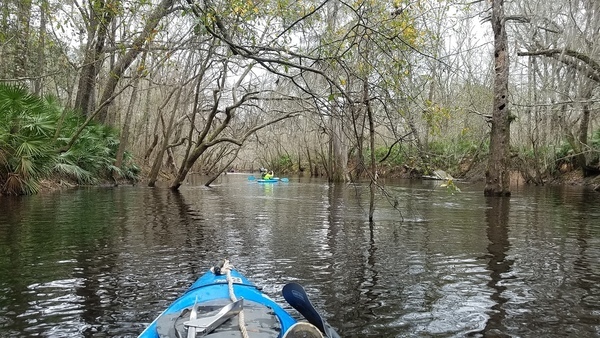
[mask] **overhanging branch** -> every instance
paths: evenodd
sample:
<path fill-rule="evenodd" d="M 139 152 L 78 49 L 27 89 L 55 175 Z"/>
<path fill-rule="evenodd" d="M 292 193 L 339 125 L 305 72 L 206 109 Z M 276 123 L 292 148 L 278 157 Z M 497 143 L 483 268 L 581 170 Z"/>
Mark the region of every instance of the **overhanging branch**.
<path fill-rule="evenodd" d="M 519 56 L 543 56 L 552 58 L 572 68 L 581 72 L 586 76 L 596 82 L 600 83 L 600 64 L 586 54 L 577 51 L 564 48 L 565 49 L 551 49 L 532 51 L 524 51 L 516 53 Z"/>

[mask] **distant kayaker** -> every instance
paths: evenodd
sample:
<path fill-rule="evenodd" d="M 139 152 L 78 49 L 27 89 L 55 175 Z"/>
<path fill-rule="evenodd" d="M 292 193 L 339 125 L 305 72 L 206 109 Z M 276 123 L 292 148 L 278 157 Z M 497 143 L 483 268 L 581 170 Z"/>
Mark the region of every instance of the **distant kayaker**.
<path fill-rule="evenodd" d="M 264 168 L 261 167 L 260 169 L 261 177 L 262 178 L 264 179 L 268 172 L 268 170 Z"/>
<path fill-rule="evenodd" d="M 269 171 L 269 172 L 265 174 L 263 178 L 267 180 L 271 179 L 275 176 L 274 175 L 273 171 Z"/>

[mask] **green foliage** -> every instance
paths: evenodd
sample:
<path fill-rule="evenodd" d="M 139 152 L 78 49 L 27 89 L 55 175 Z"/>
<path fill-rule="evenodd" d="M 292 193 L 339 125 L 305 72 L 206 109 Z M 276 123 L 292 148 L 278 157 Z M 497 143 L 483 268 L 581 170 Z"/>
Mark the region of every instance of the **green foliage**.
<path fill-rule="evenodd" d="M 289 155 L 283 154 L 285 155 L 280 155 L 280 156 L 269 162 L 272 162 L 267 166 L 269 169 L 279 173 L 288 172 L 293 170 L 293 160 Z"/>
<path fill-rule="evenodd" d="M 441 169 L 454 173 L 460 172 L 460 166 L 462 161 L 467 160 L 472 160 L 477 154 L 485 156 L 488 151 L 488 143 L 481 144 L 467 135 L 462 135 L 455 139 L 434 141 L 429 144 L 429 152 L 428 156 L 429 162 L 424 164 L 424 168 Z M 479 148 L 483 146 L 483 150 Z"/>
<path fill-rule="evenodd" d="M 279 157 L 277 165 L 280 169 L 281 170 L 291 169 L 293 165 L 293 163 L 291 157 L 288 155 L 281 155 L 283 156 Z"/>
<path fill-rule="evenodd" d="M 429 129 L 433 135 L 441 135 L 443 131 L 443 125 L 451 119 L 451 112 L 448 107 L 444 107 L 432 101 L 426 100 L 425 103 L 426 108 L 422 113 L 424 121 L 427 123 Z"/>
<path fill-rule="evenodd" d="M 22 86 L 10 85 L 0 85 L 0 193 L 7 194 L 31 194 L 37 192 L 39 185 L 39 181 L 50 169 L 53 163 L 52 148 L 49 139 L 55 131 L 55 122 L 51 108 L 45 105 L 44 101 L 32 95 Z"/>
<path fill-rule="evenodd" d="M 567 142 L 563 142 L 559 147 L 554 150 L 554 152 L 550 152 L 549 157 L 551 164 L 548 169 L 549 173 L 554 174 L 558 174 L 561 167 L 565 166 L 565 168 L 569 168 L 569 166 L 574 164 L 574 159 L 573 157 L 574 151 L 571 145 Z"/>
<path fill-rule="evenodd" d="M 597 129 L 592 135 L 592 137 L 590 141 L 590 146 L 594 148 L 595 151 L 600 151 L 600 129 Z"/>
<path fill-rule="evenodd" d="M 392 148 L 383 146 L 384 147 L 376 147 L 375 151 L 375 155 L 376 161 L 380 161 L 385 158 L 384 162 L 388 165 L 393 166 L 400 166 L 406 162 L 406 152 L 400 143 L 394 144 Z M 369 158 L 370 154 L 368 150 L 365 158 Z"/>
<path fill-rule="evenodd" d="M 591 148 L 592 153 L 590 157 L 591 163 L 599 163 L 600 161 L 600 129 L 597 129 L 592 135 L 591 139 L 589 143 Z"/>
<path fill-rule="evenodd" d="M 484 158 L 488 151 L 489 143 L 474 139 L 473 136 L 466 132 L 453 139 L 433 141 L 428 144 L 428 150 L 423 153 L 419 153 L 417 147 L 403 143 L 394 144 L 392 148 L 385 146 L 376 147 L 375 153 L 376 161 L 381 165 L 391 167 L 399 167 L 405 165 L 418 170 L 423 174 L 428 175 L 432 174 L 434 170 L 439 169 L 445 170 L 452 174 L 460 173 L 460 169 L 461 165 L 480 158 Z M 370 158 L 370 151 L 366 149 L 364 157 L 366 159 Z M 449 190 L 456 188 L 450 185 Z"/>
<path fill-rule="evenodd" d="M 549 168 L 550 172 L 552 173 L 565 164 L 575 164 L 574 159 L 575 151 L 569 142 L 562 142 L 559 147 L 552 151 L 547 150 L 549 162 L 555 164 Z M 588 154 L 586 155 L 588 163 L 592 165 L 600 163 L 600 129 L 592 133 L 588 144 L 589 147 Z"/>
<path fill-rule="evenodd" d="M 63 109 L 53 97 L 40 98 L 30 94 L 26 88 L 18 85 L 0 84 L 0 193 L 12 195 L 31 194 L 38 193 L 41 179 L 56 178 L 66 178 L 79 183 L 95 183 L 100 178 L 110 179 L 114 173 L 129 179 L 135 179 L 140 169 L 131 163 L 131 157 L 127 155 L 124 168 L 114 168 L 115 157 L 119 144 L 118 134 L 115 130 L 103 125 L 90 123 L 71 148 L 66 151 L 61 151 L 84 120 L 79 114 Z"/>
<path fill-rule="evenodd" d="M 94 184 L 100 179 L 110 179 L 113 174 L 135 181 L 140 170 L 133 164 L 131 156 L 127 153 L 125 154 L 122 168 L 115 167 L 114 163 L 119 144 L 118 132 L 112 127 L 92 122 L 86 127 L 84 131 L 68 151 L 60 153 L 58 164 L 54 169 L 54 173 L 74 180 L 81 184 Z M 56 141 L 57 148 L 64 147 L 69 141 L 69 136 L 75 133 L 82 121 L 81 116 L 75 112 L 66 111 L 61 135 Z"/>
<path fill-rule="evenodd" d="M 567 142 L 563 142 L 565 143 L 562 143 L 558 149 L 557 148 L 556 155 L 557 159 L 564 159 L 568 157 L 569 155 L 573 153 L 573 149 L 571 145 Z"/>
<path fill-rule="evenodd" d="M 263 167 L 269 170 L 273 170 L 277 176 L 278 173 L 290 172 L 294 171 L 294 162 L 296 160 L 289 155 L 284 154 L 282 155 L 275 155 L 269 159 L 263 159 L 261 162 Z"/>

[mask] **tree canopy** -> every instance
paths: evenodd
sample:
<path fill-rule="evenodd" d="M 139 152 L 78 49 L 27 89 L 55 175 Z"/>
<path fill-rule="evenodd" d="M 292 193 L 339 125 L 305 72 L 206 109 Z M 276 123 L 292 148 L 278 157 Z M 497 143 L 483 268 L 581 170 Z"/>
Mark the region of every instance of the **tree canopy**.
<path fill-rule="evenodd" d="M 441 168 L 459 177 L 475 170 L 494 153 L 501 155 L 492 162 L 504 161 L 501 170 L 518 172 L 527 182 L 543 183 L 550 175 L 569 168 L 579 168 L 585 176 L 598 172 L 598 125 L 597 100 L 600 69 L 598 51 L 598 4 L 591 0 L 461 2 L 450 0 L 433 1 L 319 0 L 168 0 L 152 1 L 96 0 L 92 1 L 8 0 L 0 16 L 0 81 L 21 85 L 41 99 L 51 94 L 66 109 L 80 115 L 80 123 L 62 136 L 57 154 L 68 154 L 86 135 L 88 127 L 100 123 L 119 131 L 113 166 L 121 169 L 126 151 L 139 163 L 150 186 L 162 177 L 169 177 L 172 189 L 177 189 L 193 171 L 212 175 L 209 181 L 231 167 L 249 171 L 265 165 L 280 171 L 305 171 L 340 182 L 393 174 L 426 175 Z M 503 24 L 505 61 L 504 87 L 496 87 L 498 46 L 493 43 L 498 21 Z M 502 122 L 506 128 L 504 141 L 491 137 Z M 499 105 L 506 109 L 501 121 L 492 117 Z M 499 21 L 493 6 L 501 6 L 503 19 Z M 501 152 L 494 150 L 497 143 L 505 142 Z"/>

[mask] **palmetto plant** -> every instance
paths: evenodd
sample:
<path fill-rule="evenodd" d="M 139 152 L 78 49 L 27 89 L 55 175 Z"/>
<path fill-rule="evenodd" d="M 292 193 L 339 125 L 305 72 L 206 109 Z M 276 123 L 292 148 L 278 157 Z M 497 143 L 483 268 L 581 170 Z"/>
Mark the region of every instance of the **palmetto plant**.
<path fill-rule="evenodd" d="M 64 178 L 83 184 L 95 183 L 100 178 L 110 179 L 114 173 L 132 180 L 136 180 L 137 168 L 129 164 L 124 168 L 114 168 L 115 156 L 119 143 L 116 131 L 109 127 L 94 123 L 89 124 L 70 149 L 66 151 L 61 150 L 69 141 L 71 137 L 85 119 L 79 113 L 63 109 L 53 97 L 39 98 L 31 94 L 22 86 L 0 83 L 0 194 L 20 195 L 38 193 L 40 179 L 49 178 L 59 179 Z"/>
<path fill-rule="evenodd" d="M 114 166 L 115 159 L 119 144 L 118 132 L 112 127 L 92 122 L 83 131 L 69 150 L 60 152 L 56 163 L 52 170 L 53 174 L 69 178 L 83 184 L 95 183 L 100 179 L 109 180 L 113 179 L 113 175 L 135 181 L 140 170 L 132 162 L 131 156 L 126 152 L 124 156 L 123 166 L 121 168 Z M 59 135 L 55 142 L 56 146 L 62 149 L 69 141 L 71 137 L 85 119 L 78 113 L 71 111 L 63 111 Z"/>
<path fill-rule="evenodd" d="M 52 144 L 48 141 L 52 139 L 56 124 L 55 115 L 50 112 L 42 100 L 32 95 L 22 86 L 1 84 L 0 89 L 0 193 L 7 194 L 29 194 L 37 192 L 39 188 L 39 180 L 44 177 L 55 162 L 56 153 L 52 152 Z"/>

